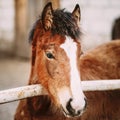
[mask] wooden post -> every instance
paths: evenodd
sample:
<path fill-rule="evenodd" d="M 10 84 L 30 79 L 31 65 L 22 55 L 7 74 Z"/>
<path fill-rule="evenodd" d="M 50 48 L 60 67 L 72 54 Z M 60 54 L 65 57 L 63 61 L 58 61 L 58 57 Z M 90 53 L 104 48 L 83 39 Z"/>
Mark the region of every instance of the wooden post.
<path fill-rule="evenodd" d="M 55 9 L 60 8 L 60 1 L 58 0 L 46 0 L 46 4 L 48 2 L 52 2 L 53 8 Z"/>
<path fill-rule="evenodd" d="M 22 57 L 28 57 L 30 56 L 29 52 L 30 54 L 28 39 L 28 30 L 27 26 L 28 28 L 27 13 L 27 4 L 28 4 L 27 0 L 15 0 L 15 45 L 14 49 L 15 55 Z"/>

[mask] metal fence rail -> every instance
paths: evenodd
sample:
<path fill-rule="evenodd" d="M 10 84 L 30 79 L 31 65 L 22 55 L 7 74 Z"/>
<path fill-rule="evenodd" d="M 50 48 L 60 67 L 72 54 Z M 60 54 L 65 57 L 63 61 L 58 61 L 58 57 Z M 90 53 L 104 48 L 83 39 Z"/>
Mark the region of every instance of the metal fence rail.
<path fill-rule="evenodd" d="M 30 85 L 22 87 L 15 88 L 6 90 L 0 91 L 0 104 L 1 104 L 14 101 L 19 100 L 30 97 L 42 95 L 42 93 L 43 95 L 42 90 L 44 90 L 42 86 L 39 84 L 35 84 L 37 85 Z M 120 79 L 116 80 L 105 80 L 89 81 L 83 81 L 81 82 L 83 91 L 98 91 L 111 90 L 115 90 L 120 89 Z"/>

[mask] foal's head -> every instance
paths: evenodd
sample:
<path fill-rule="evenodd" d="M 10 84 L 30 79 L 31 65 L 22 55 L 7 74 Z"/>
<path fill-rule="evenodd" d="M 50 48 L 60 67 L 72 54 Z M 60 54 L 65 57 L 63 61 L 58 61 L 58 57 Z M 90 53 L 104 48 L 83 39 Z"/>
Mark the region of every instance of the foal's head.
<path fill-rule="evenodd" d="M 31 32 L 30 36 L 30 40 L 32 40 L 32 74 L 34 74 L 34 79 L 36 83 L 40 83 L 48 92 L 52 100 L 58 107 L 62 108 L 63 111 L 66 116 L 71 117 L 77 116 L 81 115 L 85 108 L 86 104 L 85 96 L 84 95 L 81 86 L 80 74 L 79 65 L 79 60 L 81 53 L 81 46 L 79 41 L 80 33 L 79 25 L 80 17 L 80 9 L 79 5 L 76 5 L 76 6 L 72 13 L 68 12 L 66 12 L 63 10 L 53 10 L 52 5 L 51 3 L 48 3 L 43 10 L 41 18 L 38 19 L 35 24 Z"/>

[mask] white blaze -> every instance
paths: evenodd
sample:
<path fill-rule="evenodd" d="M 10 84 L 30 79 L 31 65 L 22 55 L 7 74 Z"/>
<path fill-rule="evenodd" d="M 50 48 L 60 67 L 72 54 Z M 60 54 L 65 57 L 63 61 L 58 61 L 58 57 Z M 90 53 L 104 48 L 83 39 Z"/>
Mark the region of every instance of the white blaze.
<path fill-rule="evenodd" d="M 72 96 L 73 100 L 71 103 L 72 107 L 76 109 L 77 110 L 83 109 L 83 108 L 85 105 L 84 95 L 82 90 L 80 76 L 77 65 L 77 43 L 73 41 L 73 39 L 67 36 L 66 37 L 65 43 L 63 43 L 60 47 L 66 52 L 68 59 L 69 57 L 70 63 L 70 83 L 71 87 L 70 85 L 71 88 L 70 88 L 72 92 Z M 67 95 L 66 97 L 68 97 Z"/>

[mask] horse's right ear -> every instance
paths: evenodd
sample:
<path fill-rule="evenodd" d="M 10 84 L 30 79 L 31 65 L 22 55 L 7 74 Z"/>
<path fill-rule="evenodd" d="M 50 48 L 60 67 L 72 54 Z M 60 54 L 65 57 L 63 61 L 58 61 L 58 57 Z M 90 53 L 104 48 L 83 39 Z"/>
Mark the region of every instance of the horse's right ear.
<path fill-rule="evenodd" d="M 47 30 L 51 29 L 53 21 L 52 19 L 53 17 L 53 11 L 52 4 L 50 1 L 44 8 L 42 14 L 42 23 L 45 30 Z"/>

